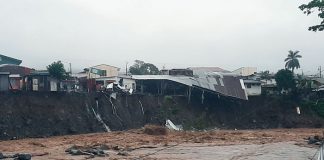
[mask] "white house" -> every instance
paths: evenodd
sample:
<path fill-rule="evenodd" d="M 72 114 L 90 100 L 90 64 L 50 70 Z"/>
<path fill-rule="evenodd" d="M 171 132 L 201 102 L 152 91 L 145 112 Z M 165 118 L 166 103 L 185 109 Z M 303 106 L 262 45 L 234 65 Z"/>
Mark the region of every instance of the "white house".
<path fill-rule="evenodd" d="M 120 68 L 113 66 L 105 64 L 101 64 L 99 65 L 93 66 L 85 69 L 85 74 L 89 80 L 91 78 L 110 77 L 117 77 L 119 72 Z"/>
<path fill-rule="evenodd" d="M 247 96 L 257 96 L 261 95 L 261 82 L 256 80 L 243 80 L 247 94 L 249 95 Z"/>
<path fill-rule="evenodd" d="M 239 75 L 242 76 L 246 77 L 244 76 L 249 76 L 257 73 L 257 68 L 255 67 L 242 67 L 236 70 L 235 70 L 231 72 Z"/>
<path fill-rule="evenodd" d="M 96 83 L 101 84 L 101 85 L 106 87 L 107 85 L 111 83 L 115 83 L 119 84 L 119 85 L 127 90 L 131 89 L 135 90 L 136 88 L 136 83 L 134 79 L 133 79 L 129 76 L 117 76 L 113 77 L 102 77 L 96 78 Z"/>

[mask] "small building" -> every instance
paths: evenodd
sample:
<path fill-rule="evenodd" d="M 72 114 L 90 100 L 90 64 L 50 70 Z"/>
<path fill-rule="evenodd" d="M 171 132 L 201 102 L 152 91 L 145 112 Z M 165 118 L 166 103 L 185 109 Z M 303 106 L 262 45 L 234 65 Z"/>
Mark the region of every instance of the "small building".
<path fill-rule="evenodd" d="M 237 69 L 231 72 L 237 74 L 244 77 L 247 76 L 249 76 L 257 73 L 257 68 L 255 67 L 242 67 L 238 69 Z"/>
<path fill-rule="evenodd" d="M 79 83 L 77 79 L 70 79 L 68 80 L 61 80 L 60 83 L 60 91 L 68 91 L 66 92 L 78 91 L 80 87 L 79 88 Z"/>
<path fill-rule="evenodd" d="M 7 72 L 0 72 L 0 91 L 8 91 L 9 89 L 9 74 L 11 73 Z"/>
<path fill-rule="evenodd" d="M 19 65 L 22 63 L 22 60 L 17 59 L 10 57 L 0 54 L 0 65 L 4 64 L 8 64 Z"/>
<path fill-rule="evenodd" d="M 136 83 L 134 79 L 130 76 L 119 76 L 115 77 L 106 77 L 96 78 L 96 88 L 99 89 L 101 87 L 107 87 L 110 83 L 114 83 L 119 85 L 121 87 L 127 90 L 131 89 L 135 90 L 136 88 Z"/>
<path fill-rule="evenodd" d="M 4 64 L 0 65 L 0 72 L 8 72 L 10 73 L 9 78 L 9 89 L 12 90 L 20 90 L 24 87 L 23 84 L 23 77 L 30 74 L 33 70 L 33 69 L 26 67 L 21 66 L 12 64 Z"/>
<path fill-rule="evenodd" d="M 311 88 L 313 89 L 317 89 L 321 86 L 324 85 L 324 78 L 316 77 L 310 77 L 312 78 L 308 78 L 311 82 Z"/>
<path fill-rule="evenodd" d="M 58 80 L 54 78 L 51 77 L 48 71 L 35 71 L 25 77 L 26 90 L 31 91 L 58 91 Z"/>
<path fill-rule="evenodd" d="M 99 65 L 93 66 L 85 69 L 85 75 L 86 75 L 88 79 L 94 78 L 105 77 L 117 77 L 120 70 L 120 68 L 113 66 L 105 64 L 101 64 Z"/>
<path fill-rule="evenodd" d="M 243 80 L 248 97 L 249 96 L 257 96 L 261 95 L 262 92 L 261 87 L 261 82 L 256 80 Z"/>

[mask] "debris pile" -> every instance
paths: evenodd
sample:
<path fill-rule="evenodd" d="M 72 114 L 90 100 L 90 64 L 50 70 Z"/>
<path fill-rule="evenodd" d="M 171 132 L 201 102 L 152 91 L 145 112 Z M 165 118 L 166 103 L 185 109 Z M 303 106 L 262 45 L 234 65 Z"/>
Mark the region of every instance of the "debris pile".
<path fill-rule="evenodd" d="M 93 158 L 97 156 L 100 157 L 104 157 L 108 156 L 108 153 L 104 151 L 107 150 L 108 150 L 109 147 L 105 145 L 95 146 L 81 146 L 73 145 L 73 146 L 65 150 L 66 153 L 73 155 L 85 155 L 90 156 L 87 158 Z"/>
<path fill-rule="evenodd" d="M 310 144 L 321 145 L 322 143 L 323 141 L 324 143 L 324 137 L 323 137 L 316 135 L 315 136 L 311 136 L 307 138 L 308 144 Z"/>
<path fill-rule="evenodd" d="M 144 128 L 144 133 L 150 135 L 167 135 L 168 132 L 166 128 L 161 126 L 153 125 L 145 125 Z"/>
<path fill-rule="evenodd" d="M 0 159 L 7 159 L 11 158 L 9 159 L 20 160 L 31 160 L 32 155 L 30 154 L 19 154 L 21 153 L 10 155 L 5 155 L 0 152 Z"/>

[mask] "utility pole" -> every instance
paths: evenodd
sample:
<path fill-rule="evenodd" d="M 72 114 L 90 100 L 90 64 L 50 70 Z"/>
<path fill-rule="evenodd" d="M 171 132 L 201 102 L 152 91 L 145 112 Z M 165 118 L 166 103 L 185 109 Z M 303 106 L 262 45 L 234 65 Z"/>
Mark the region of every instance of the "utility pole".
<path fill-rule="evenodd" d="M 321 67 L 320 65 L 318 71 L 319 69 L 319 77 L 322 78 L 322 72 Z"/>
<path fill-rule="evenodd" d="M 126 76 L 129 74 L 127 73 L 128 71 L 128 62 L 126 62 Z"/>
<path fill-rule="evenodd" d="M 70 71 L 71 76 L 72 74 L 72 67 L 71 63 L 69 63 Z"/>

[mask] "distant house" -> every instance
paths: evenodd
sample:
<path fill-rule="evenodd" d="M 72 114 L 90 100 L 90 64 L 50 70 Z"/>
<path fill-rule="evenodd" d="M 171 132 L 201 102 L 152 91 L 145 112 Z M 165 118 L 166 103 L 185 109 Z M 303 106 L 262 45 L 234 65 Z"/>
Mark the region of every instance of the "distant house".
<path fill-rule="evenodd" d="M 261 95 L 261 82 L 257 80 L 252 80 L 246 79 L 248 80 L 243 80 L 248 96 L 257 96 Z"/>
<path fill-rule="evenodd" d="M 23 77 L 30 74 L 30 73 L 34 70 L 30 68 L 17 65 L 9 64 L 3 64 L 1 65 L 0 66 L 0 72 L 8 72 L 10 73 L 9 78 L 9 89 L 12 90 L 21 90 L 23 87 Z"/>
<path fill-rule="evenodd" d="M 94 78 L 105 77 L 117 77 L 120 70 L 120 68 L 113 66 L 105 64 L 100 64 L 102 65 L 98 65 L 90 67 L 85 69 L 85 75 L 86 75 L 88 79 Z"/>
<path fill-rule="evenodd" d="M 255 67 L 242 67 L 238 69 L 237 69 L 231 72 L 237 74 L 241 76 L 249 76 L 257 73 L 257 68 Z"/>
<path fill-rule="evenodd" d="M 312 89 L 316 89 L 323 85 L 324 85 L 324 78 L 316 77 L 312 77 L 307 79 L 311 80 L 311 87 Z"/>
<path fill-rule="evenodd" d="M 9 89 L 9 74 L 11 73 L 7 72 L 0 72 L 0 91 L 8 91 Z"/>
<path fill-rule="evenodd" d="M 106 87 L 110 84 L 113 83 L 117 84 L 121 87 L 127 90 L 131 89 L 135 90 L 136 88 L 136 83 L 134 79 L 133 80 L 131 76 L 124 76 L 118 75 L 120 76 L 112 77 L 106 77 L 96 78 L 96 85 L 98 90 L 101 86 Z"/>
<path fill-rule="evenodd" d="M 29 75 L 25 76 L 25 78 L 26 90 L 31 91 L 58 91 L 58 80 L 55 80 L 57 79 L 51 77 L 48 71 L 34 71 Z"/>
<path fill-rule="evenodd" d="M 23 86 L 23 78 L 25 75 L 29 75 L 31 73 L 32 69 L 25 67 L 17 65 L 11 64 L 3 64 L 1 65 L 0 66 L 0 72 L 8 72 L 9 74 L 9 89 L 12 90 L 21 90 Z"/>
<path fill-rule="evenodd" d="M 22 60 L 20 60 L 13 58 L 0 54 L 0 65 L 3 64 L 7 64 L 20 65 L 22 62 Z"/>

